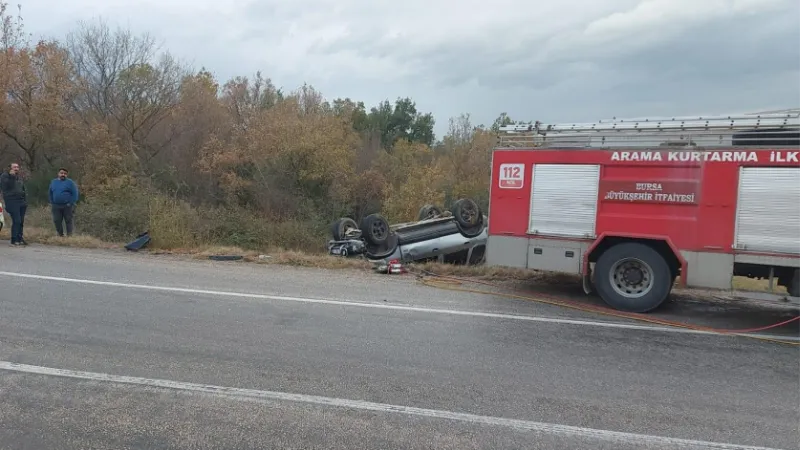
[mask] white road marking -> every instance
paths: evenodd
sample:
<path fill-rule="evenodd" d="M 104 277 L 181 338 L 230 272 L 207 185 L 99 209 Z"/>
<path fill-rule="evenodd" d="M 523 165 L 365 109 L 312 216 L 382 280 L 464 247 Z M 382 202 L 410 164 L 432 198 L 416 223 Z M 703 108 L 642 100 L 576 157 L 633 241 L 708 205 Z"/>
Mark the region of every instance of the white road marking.
<path fill-rule="evenodd" d="M 228 398 L 233 400 L 284 401 L 360 410 L 364 410 L 450 420 L 479 424 L 499 426 L 549 435 L 556 435 L 622 444 L 631 444 L 641 446 L 659 445 L 682 449 L 777 450 L 764 447 L 747 446 L 623 432 L 547 423 L 479 415 L 449 411 L 337 398 L 283 392 L 238 388 L 156 379 L 61 369 L 15 363 L 6 361 L 0 361 L 0 369 L 20 373 L 44 375 L 101 382 L 106 382 L 201 393 Z"/>
<path fill-rule="evenodd" d="M 534 316 L 515 314 L 419 307 L 404 305 L 394 305 L 379 303 L 372 303 L 327 299 L 284 296 L 188 288 L 148 285 L 94 280 L 0 271 L 0 276 L 100 286 L 168 292 L 267 300 L 356 307 L 463 316 L 526 321 L 533 322 L 575 325 L 672 333 L 726 336 L 736 336 L 732 334 L 724 334 L 706 331 L 681 328 L 641 325 L 617 322 L 610 322 Z M 800 337 L 767 335 L 763 334 L 748 334 L 748 336 L 757 336 L 775 338 L 786 340 L 800 341 Z"/>

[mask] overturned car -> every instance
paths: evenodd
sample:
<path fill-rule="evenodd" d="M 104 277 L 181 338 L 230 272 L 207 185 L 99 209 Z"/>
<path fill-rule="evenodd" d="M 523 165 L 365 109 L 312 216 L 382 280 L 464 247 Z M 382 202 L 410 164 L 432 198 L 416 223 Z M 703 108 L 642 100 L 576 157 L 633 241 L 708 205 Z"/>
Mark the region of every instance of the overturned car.
<path fill-rule="evenodd" d="M 414 222 L 390 225 L 384 217 L 379 214 L 367 215 L 358 225 L 352 218 L 342 218 L 330 225 L 333 238 L 328 244 L 329 254 L 341 256 L 351 256 L 362 255 L 374 263 L 385 263 L 395 259 L 404 262 L 436 261 L 461 264 L 478 264 L 484 261 L 486 247 L 488 219 L 472 199 L 460 199 L 452 205 L 451 211 L 444 211 L 433 205 L 425 205 L 419 210 L 418 221 Z"/>

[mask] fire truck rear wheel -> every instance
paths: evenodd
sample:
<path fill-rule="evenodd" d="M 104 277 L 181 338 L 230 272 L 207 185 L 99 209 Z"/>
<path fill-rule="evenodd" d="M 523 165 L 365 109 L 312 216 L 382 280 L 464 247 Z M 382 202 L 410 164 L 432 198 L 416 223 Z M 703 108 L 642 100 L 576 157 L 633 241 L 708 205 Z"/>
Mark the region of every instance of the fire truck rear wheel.
<path fill-rule="evenodd" d="M 599 258 L 595 267 L 595 284 L 598 293 L 607 304 L 616 309 L 629 312 L 643 313 L 651 311 L 660 306 L 669 296 L 673 280 L 671 271 L 664 257 L 651 247 L 644 244 L 633 242 L 629 242 L 616 245 L 605 251 Z"/>

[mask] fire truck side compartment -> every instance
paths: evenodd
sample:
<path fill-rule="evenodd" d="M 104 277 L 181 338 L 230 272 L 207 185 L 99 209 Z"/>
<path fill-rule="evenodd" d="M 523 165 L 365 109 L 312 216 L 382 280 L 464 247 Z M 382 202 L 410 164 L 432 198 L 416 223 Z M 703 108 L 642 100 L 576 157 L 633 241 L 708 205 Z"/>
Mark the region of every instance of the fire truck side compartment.
<path fill-rule="evenodd" d="M 800 255 L 800 200 L 800 167 L 741 167 L 739 179 L 739 201 L 737 208 L 735 249 L 741 251 L 734 255 L 734 275 L 761 278 L 776 278 L 778 285 L 787 287 L 794 296 L 799 294 L 790 287 L 800 267 L 800 259 L 795 255 Z"/>
<path fill-rule="evenodd" d="M 736 227 L 734 248 L 741 251 L 793 255 L 800 255 L 800 187 L 800 167 L 741 167 L 739 171 L 738 201 L 736 213 Z"/>
<path fill-rule="evenodd" d="M 593 238 L 595 234 L 597 211 L 597 200 L 600 165 L 594 164 L 534 164 L 532 168 L 532 181 L 530 191 L 529 218 L 528 234 L 546 236 L 576 238 Z"/>

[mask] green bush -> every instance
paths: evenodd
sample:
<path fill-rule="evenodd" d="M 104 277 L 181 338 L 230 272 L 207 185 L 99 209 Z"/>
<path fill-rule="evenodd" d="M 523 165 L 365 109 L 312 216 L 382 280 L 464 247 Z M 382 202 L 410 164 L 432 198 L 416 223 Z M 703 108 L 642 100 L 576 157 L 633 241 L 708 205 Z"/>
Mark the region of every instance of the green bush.
<path fill-rule="evenodd" d="M 107 196 L 87 198 L 76 205 L 75 216 L 75 226 L 78 231 L 111 242 L 126 242 L 148 229 L 149 223 L 149 199 L 145 193 L 133 191 L 117 192 Z"/>
<path fill-rule="evenodd" d="M 189 248 L 204 245 L 233 246 L 249 250 L 289 249 L 316 252 L 323 252 L 328 224 L 312 220 L 298 220 L 278 222 L 268 220 L 243 208 L 215 208 L 206 206 L 194 207 L 185 201 L 146 190 L 127 190 L 119 192 L 108 192 L 100 196 L 85 198 L 76 206 L 75 219 L 76 232 L 92 236 L 110 242 L 128 242 L 140 233 L 148 230 L 152 238 L 151 247 L 163 249 Z M 26 222 L 32 226 L 53 228 L 49 206 L 31 206 Z"/>

